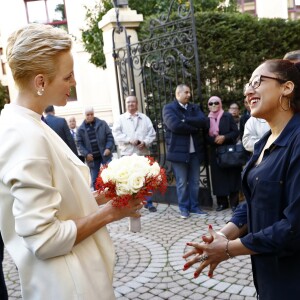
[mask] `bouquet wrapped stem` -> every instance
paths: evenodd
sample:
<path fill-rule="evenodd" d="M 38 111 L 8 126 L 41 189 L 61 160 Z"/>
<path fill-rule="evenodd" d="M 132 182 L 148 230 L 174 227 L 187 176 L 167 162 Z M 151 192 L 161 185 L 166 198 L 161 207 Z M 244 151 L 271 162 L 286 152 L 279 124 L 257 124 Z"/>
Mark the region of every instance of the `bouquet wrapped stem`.
<path fill-rule="evenodd" d="M 132 232 L 140 232 L 141 230 L 141 218 L 139 217 L 130 217 L 129 220 L 129 230 Z"/>

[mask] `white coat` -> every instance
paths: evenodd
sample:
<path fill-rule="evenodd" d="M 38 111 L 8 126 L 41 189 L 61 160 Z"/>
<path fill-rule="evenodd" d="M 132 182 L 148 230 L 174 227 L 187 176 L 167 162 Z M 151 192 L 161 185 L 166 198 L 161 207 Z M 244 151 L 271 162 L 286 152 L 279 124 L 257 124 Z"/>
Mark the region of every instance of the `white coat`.
<path fill-rule="evenodd" d="M 75 224 L 71 219 L 81 218 L 95 211 L 98 207 L 90 190 L 90 180 L 89 169 L 74 154 L 55 132 L 42 121 L 40 115 L 26 108 L 8 103 L 1 112 L 0 123 L 0 228 L 6 248 L 16 265 L 19 272 L 23 300 L 80 300 L 108 300 L 115 299 L 112 284 L 114 257 L 114 250 L 112 242 L 105 227 L 101 229 L 75 246 L 74 247 L 77 231 Z"/>

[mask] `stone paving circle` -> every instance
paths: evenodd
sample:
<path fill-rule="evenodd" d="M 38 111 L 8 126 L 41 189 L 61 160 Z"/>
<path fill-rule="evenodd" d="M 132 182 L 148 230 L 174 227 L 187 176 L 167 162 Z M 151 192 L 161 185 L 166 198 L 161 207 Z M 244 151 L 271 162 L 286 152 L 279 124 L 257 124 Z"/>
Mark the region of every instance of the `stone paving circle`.
<path fill-rule="evenodd" d="M 216 230 L 220 229 L 231 216 L 231 209 L 220 212 L 209 210 L 207 216 L 193 214 L 186 220 L 180 219 L 177 205 L 157 204 L 157 212 L 151 214 L 147 209 L 142 209 L 142 230 L 138 233 L 133 233 L 128 230 L 129 219 L 125 219 L 108 226 L 116 251 L 116 262 L 113 287 L 114 286 L 116 298 L 120 300 L 135 299 L 145 300 L 150 299 L 156 300 L 163 299 L 179 300 L 184 299 L 211 300 L 215 299 L 250 300 L 256 300 L 256 292 L 253 285 L 250 258 L 246 256 L 240 256 L 221 263 L 214 272 L 214 276 L 210 279 L 207 275 L 207 270 L 196 279 L 192 278 L 196 268 L 192 267 L 186 271 L 182 271 L 185 260 L 181 257 L 188 249 L 185 244 L 190 241 L 199 241 L 202 235 L 206 233 L 209 223 Z M 7 252 L 5 250 L 5 258 L 3 263 L 5 276 L 9 294 L 9 300 L 22 299 L 19 282 L 18 272 Z"/>

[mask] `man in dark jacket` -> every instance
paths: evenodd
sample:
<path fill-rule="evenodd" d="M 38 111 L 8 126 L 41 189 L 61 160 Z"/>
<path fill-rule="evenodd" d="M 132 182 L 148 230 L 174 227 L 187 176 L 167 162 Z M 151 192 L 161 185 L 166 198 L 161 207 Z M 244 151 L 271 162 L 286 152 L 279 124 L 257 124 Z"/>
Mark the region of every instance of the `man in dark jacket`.
<path fill-rule="evenodd" d="M 199 191 L 200 169 L 200 165 L 204 158 L 204 151 L 200 136 L 200 129 L 207 127 L 207 118 L 197 105 L 189 103 L 191 95 L 190 88 L 185 84 L 179 84 L 176 89 L 176 99 L 172 102 L 164 106 L 163 111 L 163 119 L 166 132 L 167 160 L 171 161 L 173 170 L 176 180 L 176 184 L 178 201 L 181 218 L 187 219 L 191 213 L 202 214 L 207 214 L 199 208 L 199 203 L 198 199 Z"/>
<path fill-rule="evenodd" d="M 73 138 L 71 134 L 67 123 L 65 119 L 64 118 L 55 116 L 55 110 L 53 105 L 49 105 L 51 106 L 46 107 L 45 111 L 44 111 L 46 115 L 45 120 L 49 127 L 51 127 L 62 139 L 78 157 L 77 148 Z"/>
<path fill-rule="evenodd" d="M 85 119 L 77 130 L 77 142 L 80 152 L 85 158 L 86 162 L 89 166 L 92 180 L 92 188 L 94 188 L 101 164 L 105 164 L 110 162 L 112 157 L 112 152 L 115 146 L 114 139 L 111 130 L 106 122 L 94 116 L 94 109 L 91 107 L 87 107 L 85 110 Z"/>

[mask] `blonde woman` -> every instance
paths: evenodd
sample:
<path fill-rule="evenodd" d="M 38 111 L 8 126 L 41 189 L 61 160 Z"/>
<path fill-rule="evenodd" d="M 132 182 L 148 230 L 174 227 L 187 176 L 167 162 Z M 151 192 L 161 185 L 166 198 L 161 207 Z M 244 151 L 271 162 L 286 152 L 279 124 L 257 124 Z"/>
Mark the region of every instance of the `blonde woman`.
<path fill-rule="evenodd" d="M 140 216 L 135 211 L 143 206 L 140 202 L 133 202 L 130 206 L 121 209 L 113 207 L 110 200 L 104 206 L 99 206 L 90 190 L 90 179 L 89 170 L 50 127 L 41 121 L 42 113 L 47 106 L 52 105 L 60 106 L 65 105 L 70 94 L 70 88 L 76 84 L 74 77 L 70 35 L 62 30 L 46 25 L 32 24 L 17 31 L 9 37 L 7 49 L 7 60 L 12 72 L 15 82 L 19 89 L 17 97 L 2 110 L 0 120 L 0 228 L 6 248 L 16 264 L 19 271 L 23 300 L 55 300 L 85 299 L 91 300 L 102 299 L 115 299 L 112 284 L 114 257 L 114 247 L 104 225 L 128 216 Z M 97 197 L 99 203 L 104 200 Z"/>

